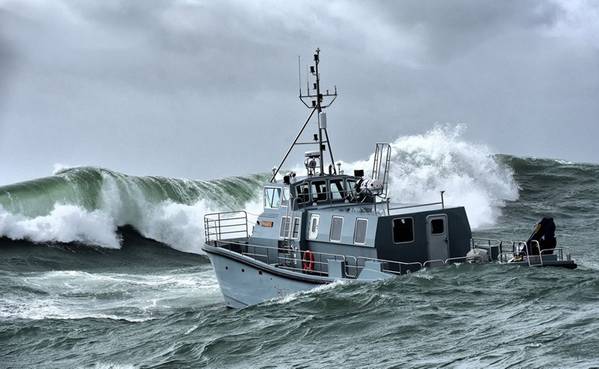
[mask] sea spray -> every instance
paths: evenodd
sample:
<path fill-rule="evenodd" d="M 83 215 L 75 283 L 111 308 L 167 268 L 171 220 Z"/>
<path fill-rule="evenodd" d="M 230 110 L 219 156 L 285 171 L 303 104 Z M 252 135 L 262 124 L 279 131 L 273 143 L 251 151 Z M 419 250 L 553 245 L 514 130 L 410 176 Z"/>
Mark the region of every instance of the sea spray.
<path fill-rule="evenodd" d="M 465 126 L 438 126 L 422 135 L 402 136 L 391 143 L 392 153 L 391 157 L 389 195 L 392 202 L 414 204 L 440 201 L 440 191 L 445 191 L 445 203 L 450 206 L 465 206 L 471 225 L 475 229 L 494 225 L 506 200 L 512 201 L 518 199 L 518 187 L 513 178 L 514 172 L 507 166 L 502 164 L 497 160 L 488 147 L 464 141 L 461 137 Z M 374 156 L 372 154 L 368 160 L 342 164 L 344 168 L 351 170 L 355 168 L 371 169 Z"/>
<path fill-rule="evenodd" d="M 99 246 L 111 248 L 120 248 L 120 240 L 116 232 L 117 228 L 113 219 L 101 210 L 88 211 L 78 206 L 61 204 L 57 203 L 48 215 L 43 215 L 35 217 L 29 217 L 18 214 L 13 214 L 7 211 L 0 204 L 0 235 L 16 240 L 24 239 L 36 242 L 45 242 L 50 241 L 66 243 L 78 242 L 94 246 Z"/>

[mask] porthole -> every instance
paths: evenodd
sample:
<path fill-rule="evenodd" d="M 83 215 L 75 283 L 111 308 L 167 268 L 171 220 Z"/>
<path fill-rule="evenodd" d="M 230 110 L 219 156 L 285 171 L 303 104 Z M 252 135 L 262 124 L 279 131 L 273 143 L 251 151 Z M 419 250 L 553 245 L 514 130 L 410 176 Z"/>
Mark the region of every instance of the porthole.
<path fill-rule="evenodd" d="M 242 267 L 241 272 L 245 272 L 245 271 Z"/>
<path fill-rule="evenodd" d="M 228 266 L 225 266 L 225 269 L 228 270 Z"/>
<path fill-rule="evenodd" d="M 264 273 L 262 271 L 258 271 L 258 274 L 261 275 Z"/>

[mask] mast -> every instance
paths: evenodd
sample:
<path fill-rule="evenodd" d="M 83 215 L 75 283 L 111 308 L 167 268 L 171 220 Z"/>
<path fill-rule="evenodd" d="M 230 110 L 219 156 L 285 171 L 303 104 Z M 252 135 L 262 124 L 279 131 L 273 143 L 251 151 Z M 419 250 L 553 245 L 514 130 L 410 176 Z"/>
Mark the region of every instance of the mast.
<path fill-rule="evenodd" d="M 325 93 L 321 93 L 319 68 L 320 56 L 320 49 L 316 48 L 314 55 L 314 65 L 309 67 L 309 72 L 314 78 L 313 87 L 311 91 L 308 78 L 306 82 L 306 94 L 302 94 L 301 81 L 301 77 L 299 83 L 299 99 L 310 110 L 310 114 L 279 165 L 273 172 L 270 182 L 274 181 L 276 176 L 291 152 L 296 145 L 318 145 L 318 153 L 319 151 L 318 161 L 319 175 L 325 175 L 325 169 L 324 153 L 328 148 L 333 173 L 337 173 L 331 146 L 327 129 L 327 122 L 326 115 L 323 110 L 331 106 L 337 97 L 337 88 L 335 85 L 332 93 L 327 89 Z M 317 113 L 317 131 L 312 142 L 298 142 L 302 134 L 315 113 Z M 299 75 L 300 62 L 298 57 L 298 73 Z M 331 99 L 325 104 L 325 98 Z"/>

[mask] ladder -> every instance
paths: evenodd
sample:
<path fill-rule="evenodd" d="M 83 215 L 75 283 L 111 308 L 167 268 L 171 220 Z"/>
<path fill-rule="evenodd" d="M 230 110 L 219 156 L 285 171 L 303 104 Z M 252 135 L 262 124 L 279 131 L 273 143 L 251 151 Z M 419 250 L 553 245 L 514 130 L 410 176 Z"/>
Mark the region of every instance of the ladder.
<path fill-rule="evenodd" d="M 387 198 L 388 189 L 389 169 L 391 157 L 391 147 L 389 143 L 376 143 L 373 165 L 373 168 L 371 177 L 372 179 L 381 181 L 383 184 L 383 191 L 381 195 L 382 198 Z"/>

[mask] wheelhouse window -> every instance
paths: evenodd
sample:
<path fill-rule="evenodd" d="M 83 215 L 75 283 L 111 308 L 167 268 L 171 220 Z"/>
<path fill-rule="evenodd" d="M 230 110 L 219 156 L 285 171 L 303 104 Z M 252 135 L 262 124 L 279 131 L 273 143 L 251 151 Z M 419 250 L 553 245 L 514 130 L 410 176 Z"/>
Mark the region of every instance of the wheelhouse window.
<path fill-rule="evenodd" d="M 345 195 L 344 183 L 343 179 L 334 179 L 336 180 L 331 180 L 329 183 L 330 193 L 330 197 L 332 201 L 339 201 L 344 199 Z"/>
<path fill-rule="evenodd" d="M 281 204 L 281 189 L 279 188 L 272 188 L 268 187 L 264 189 L 264 207 L 267 208 L 279 208 Z"/>
<path fill-rule="evenodd" d="M 299 217 L 295 217 L 294 220 L 292 232 L 292 238 L 295 239 L 299 239 L 299 235 L 300 229 L 301 220 Z"/>
<path fill-rule="evenodd" d="M 393 220 L 393 241 L 396 243 L 401 243 L 410 242 L 414 241 L 413 218 L 397 218 Z"/>
<path fill-rule="evenodd" d="M 431 233 L 434 234 L 443 234 L 445 231 L 444 220 L 442 219 L 435 219 L 431 220 Z"/>
<path fill-rule="evenodd" d="M 368 221 L 367 219 L 359 218 L 357 218 L 355 223 L 354 236 L 354 243 L 362 245 L 365 244 L 366 240 L 366 233 Z"/>
<path fill-rule="evenodd" d="M 289 236 L 290 226 L 290 222 L 291 218 L 287 216 L 283 216 L 282 218 L 280 232 L 280 236 L 281 238 L 285 238 Z"/>
<path fill-rule="evenodd" d="M 327 201 L 328 198 L 327 193 L 328 193 L 326 185 L 326 181 L 314 181 L 312 182 L 311 183 L 311 190 L 312 202 L 320 202 Z"/>
<path fill-rule="evenodd" d="M 309 202 L 309 187 L 308 183 L 301 183 L 295 187 L 296 193 L 297 203 L 300 204 L 304 204 Z"/>
<path fill-rule="evenodd" d="M 356 180 L 352 179 L 347 179 L 346 183 L 347 185 L 346 189 L 345 198 L 350 201 L 357 199 L 357 195 L 355 187 L 356 187 Z"/>
<path fill-rule="evenodd" d="M 290 193 L 289 187 L 284 187 L 282 194 L 281 206 L 288 206 L 289 203 Z"/>
<path fill-rule="evenodd" d="M 333 216 L 331 221 L 330 236 L 330 241 L 335 242 L 339 242 L 341 241 L 341 237 L 343 224 L 343 217 Z"/>

